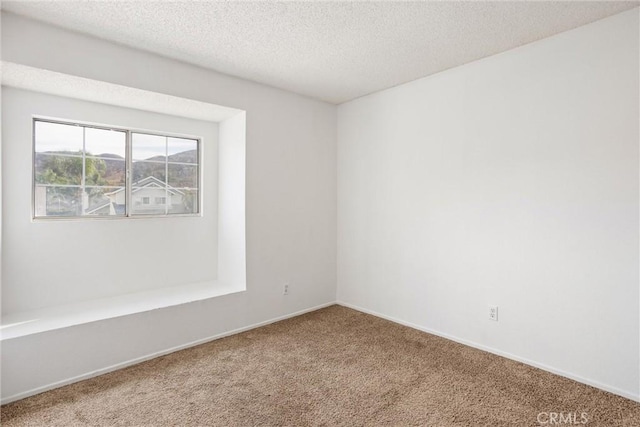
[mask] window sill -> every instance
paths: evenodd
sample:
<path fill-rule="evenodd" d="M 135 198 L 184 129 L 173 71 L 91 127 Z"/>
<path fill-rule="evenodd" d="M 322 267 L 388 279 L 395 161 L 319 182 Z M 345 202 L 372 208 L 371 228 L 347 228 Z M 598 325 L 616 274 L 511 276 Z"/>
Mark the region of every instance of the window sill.
<path fill-rule="evenodd" d="M 172 287 L 129 294 L 115 297 L 93 300 L 66 305 L 10 314 L 2 317 L 0 329 L 0 341 L 6 340 L 87 323 L 119 317 L 208 299 L 239 292 L 244 291 L 244 286 L 221 286 L 215 281 L 206 282 Z"/>

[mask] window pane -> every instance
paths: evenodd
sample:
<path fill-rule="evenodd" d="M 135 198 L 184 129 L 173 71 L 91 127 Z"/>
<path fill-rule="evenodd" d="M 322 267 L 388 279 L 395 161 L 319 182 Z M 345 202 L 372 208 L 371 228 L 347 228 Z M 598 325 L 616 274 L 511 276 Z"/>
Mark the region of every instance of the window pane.
<path fill-rule="evenodd" d="M 124 159 L 126 151 L 126 133 L 121 131 L 116 131 L 92 128 L 86 128 L 85 141 L 85 150 L 87 155 Z"/>
<path fill-rule="evenodd" d="M 168 155 L 169 153 L 168 161 L 173 162 L 192 163 L 194 164 L 198 162 L 198 148 L 196 140 L 170 137 L 168 139 Z"/>
<path fill-rule="evenodd" d="M 35 164 L 35 183 L 44 184 L 73 185 L 80 185 L 82 181 L 82 164 L 83 160 L 82 157 L 74 157 L 36 153 Z"/>
<path fill-rule="evenodd" d="M 166 161 L 166 137 L 162 136 L 151 135 L 138 133 L 132 133 L 132 156 L 133 160 L 143 160 Z"/>
<path fill-rule="evenodd" d="M 80 153 L 83 148 L 83 127 L 79 126 L 37 121 L 35 123 L 35 151 L 38 153 L 48 152 L 55 153 Z"/>
<path fill-rule="evenodd" d="M 82 213 L 82 202 L 81 189 L 77 187 L 64 187 L 50 186 L 48 187 L 36 185 L 35 192 L 35 216 L 80 216 Z"/>
<path fill-rule="evenodd" d="M 169 163 L 168 168 L 169 179 L 168 183 L 170 187 L 181 188 L 187 187 L 188 188 L 198 188 L 198 165 L 191 165 L 173 164 Z"/>
<path fill-rule="evenodd" d="M 175 189 L 173 190 L 169 189 L 169 214 L 191 214 L 198 213 L 198 190 Z"/>
<path fill-rule="evenodd" d="M 126 192 L 124 187 L 86 187 L 86 205 L 85 214 L 95 216 L 106 216 L 125 215 L 125 204 Z"/>
<path fill-rule="evenodd" d="M 166 179 L 165 163 L 158 163 L 138 161 L 133 163 L 132 170 L 132 180 L 133 186 L 144 186 L 155 181 L 156 183 L 164 186 Z"/>

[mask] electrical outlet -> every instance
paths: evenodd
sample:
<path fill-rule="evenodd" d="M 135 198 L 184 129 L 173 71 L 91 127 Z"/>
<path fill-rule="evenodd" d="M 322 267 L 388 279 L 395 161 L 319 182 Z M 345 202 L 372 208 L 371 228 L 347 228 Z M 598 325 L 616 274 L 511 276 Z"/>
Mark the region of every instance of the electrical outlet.
<path fill-rule="evenodd" d="M 494 321 L 498 321 L 498 306 L 489 306 L 489 319 Z"/>
<path fill-rule="evenodd" d="M 289 293 L 289 283 L 285 283 L 283 286 L 283 295 L 288 295 Z"/>

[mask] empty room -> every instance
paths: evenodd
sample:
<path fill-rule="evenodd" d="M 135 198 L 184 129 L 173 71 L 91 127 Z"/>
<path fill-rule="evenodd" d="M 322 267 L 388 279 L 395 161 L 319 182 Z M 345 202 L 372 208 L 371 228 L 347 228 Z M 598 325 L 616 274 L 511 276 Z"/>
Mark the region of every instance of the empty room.
<path fill-rule="evenodd" d="M 1 307 L 0 352 L 1 425 L 8 426 L 552 426 L 557 425 L 640 426 L 640 1 L 82 1 L 5 1 L 1 2 L 0 286 Z"/>

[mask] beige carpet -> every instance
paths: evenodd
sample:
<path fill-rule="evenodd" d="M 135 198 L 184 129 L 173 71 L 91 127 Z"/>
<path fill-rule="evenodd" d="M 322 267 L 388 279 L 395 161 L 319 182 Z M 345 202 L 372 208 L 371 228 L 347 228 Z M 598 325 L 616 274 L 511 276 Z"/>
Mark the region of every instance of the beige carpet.
<path fill-rule="evenodd" d="M 556 425 L 549 423 L 553 414 L 566 425 L 568 419 L 580 425 L 583 412 L 588 414 L 588 426 L 640 426 L 640 404 L 534 368 L 339 306 L 333 306 L 309 314 L 158 358 L 135 366 L 28 398 L 2 407 L 1 426 L 78 426 L 83 425 L 120 426 L 412 426 L 417 425 L 440 426 L 510 425 L 519 426 Z"/>

